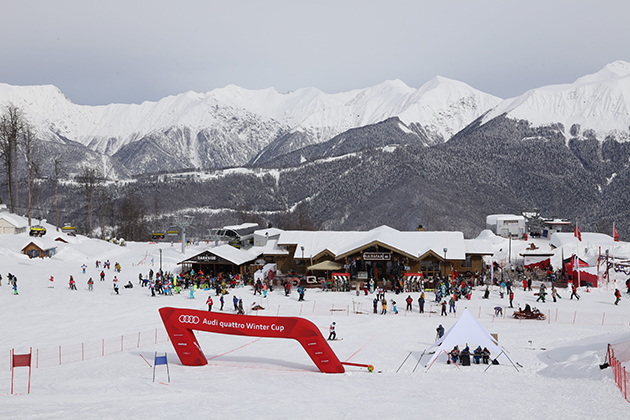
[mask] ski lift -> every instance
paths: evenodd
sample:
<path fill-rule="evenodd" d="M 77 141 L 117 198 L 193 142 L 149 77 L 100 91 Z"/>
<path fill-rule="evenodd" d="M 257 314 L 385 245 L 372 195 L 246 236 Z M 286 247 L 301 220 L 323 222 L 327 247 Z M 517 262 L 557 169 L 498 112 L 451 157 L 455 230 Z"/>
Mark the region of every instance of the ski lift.
<path fill-rule="evenodd" d="M 41 237 L 45 235 L 46 233 L 46 228 L 40 225 L 34 225 L 36 226 L 31 226 L 30 229 L 29 235 L 35 237 Z"/>
<path fill-rule="evenodd" d="M 69 223 L 65 223 L 63 227 L 62 228 L 62 232 L 63 232 L 71 236 L 76 236 L 77 230 L 77 228 L 73 226 Z"/>
<path fill-rule="evenodd" d="M 165 235 L 163 232 L 153 232 L 152 235 L 153 240 L 160 240 L 164 239 Z"/>

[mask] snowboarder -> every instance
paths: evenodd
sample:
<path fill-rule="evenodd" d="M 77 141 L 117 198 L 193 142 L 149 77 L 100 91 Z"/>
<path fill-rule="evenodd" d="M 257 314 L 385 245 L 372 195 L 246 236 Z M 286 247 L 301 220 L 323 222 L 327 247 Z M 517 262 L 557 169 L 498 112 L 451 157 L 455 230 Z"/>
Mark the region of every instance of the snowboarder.
<path fill-rule="evenodd" d="M 619 305 L 617 304 L 619 303 L 621 298 L 621 294 L 619 290 L 617 289 L 615 289 L 615 293 L 614 294 L 616 298 L 615 303 L 615 305 Z"/>
<path fill-rule="evenodd" d="M 206 303 L 208 306 L 208 311 L 212 311 L 212 309 L 213 301 L 211 296 L 209 296 L 206 302 Z"/>
<path fill-rule="evenodd" d="M 88 289 L 89 291 L 93 291 L 93 285 L 94 283 L 91 277 L 90 277 L 87 283 L 88 285 Z"/>
<path fill-rule="evenodd" d="M 329 329 L 330 333 L 328 339 L 328 341 L 337 339 L 336 338 L 336 334 L 335 329 L 336 323 L 334 322 L 332 322 Z"/>

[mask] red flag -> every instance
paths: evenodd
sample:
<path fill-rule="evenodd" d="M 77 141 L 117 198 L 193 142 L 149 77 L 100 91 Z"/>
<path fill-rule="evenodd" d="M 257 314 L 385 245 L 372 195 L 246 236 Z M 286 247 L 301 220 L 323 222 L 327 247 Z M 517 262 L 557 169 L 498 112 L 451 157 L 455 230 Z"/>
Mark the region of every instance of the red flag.
<path fill-rule="evenodd" d="M 615 225 L 613 223 L 613 235 L 614 241 L 618 242 L 619 240 L 619 234 L 616 229 Z"/>
<path fill-rule="evenodd" d="M 18 355 L 14 354 L 13 357 L 13 367 L 30 367 L 31 363 L 31 354 L 22 354 Z"/>
<path fill-rule="evenodd" d="M 578 226 L 576 222 L 575 232 L 574 230 L 574 235 L 579 241 L 583 240 L 581 238 L 581 234 Z"/>

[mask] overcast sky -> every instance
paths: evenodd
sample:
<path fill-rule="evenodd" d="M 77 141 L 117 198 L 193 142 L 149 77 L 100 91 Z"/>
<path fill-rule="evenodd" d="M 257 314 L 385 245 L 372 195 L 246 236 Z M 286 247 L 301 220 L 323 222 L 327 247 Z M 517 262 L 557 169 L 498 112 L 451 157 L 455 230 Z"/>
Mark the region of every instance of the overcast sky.
<path fill-rule="evenodd" d="M 397 78 L 416 88 L 438 75 L 466 82 L 475 88 L 504 98 L 513 97 L 538 86 L 571 82 L 616 60 L 630 61 L 630 0 L 520 0 L 478 0 L 298 1 L 249 0 L 203 1 L 140 1 L 0 0 L 0 82 L 17 85 L 54 84 L 74 102 L 80 104 L 138 103 L 188 91 L 205 92 L 232 84 L 255 90 L 274 86 L 280 93 L 308 86 L 332 93 L 371 86 Z"/>

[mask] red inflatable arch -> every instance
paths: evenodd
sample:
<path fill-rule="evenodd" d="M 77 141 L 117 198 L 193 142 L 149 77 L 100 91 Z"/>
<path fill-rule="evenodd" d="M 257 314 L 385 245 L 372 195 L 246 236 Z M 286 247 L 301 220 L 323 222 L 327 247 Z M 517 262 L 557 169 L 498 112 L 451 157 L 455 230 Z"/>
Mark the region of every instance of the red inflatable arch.
<path fill-rule="evenodd" d="M 326 373 L 344 373 L 345 369 L 315 324 L 305 319 L 296 317 L 279 317 L 239 315 L 188 309 L 164 307 L 159 310 L 166 329 L 182 364 L 189 366 L 201 366 L 207 364 L 207 360 L 197 341 L 193 331 L 198 330 L 216 333 L 247 336 L 275 338 L 289 338 L 297 340 L 303 347 L 320 371 Z"/>

